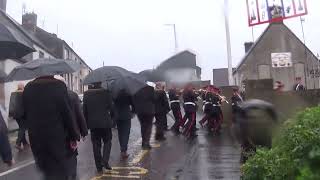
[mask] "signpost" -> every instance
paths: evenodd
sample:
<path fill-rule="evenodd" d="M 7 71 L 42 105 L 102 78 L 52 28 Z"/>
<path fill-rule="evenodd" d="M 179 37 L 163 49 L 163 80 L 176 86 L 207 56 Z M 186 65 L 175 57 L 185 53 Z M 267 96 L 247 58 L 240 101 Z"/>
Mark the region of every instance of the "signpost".
<path fill-rule="evenodd" d="M 282 20 L 291 18 L 301 16 L 308 14 L 308 12 L 306 0 L 246 0 L 247 2 L 248 22 L 249 26 L 253 26 L 266 23 L 277 22 L 282 21 Z"/>

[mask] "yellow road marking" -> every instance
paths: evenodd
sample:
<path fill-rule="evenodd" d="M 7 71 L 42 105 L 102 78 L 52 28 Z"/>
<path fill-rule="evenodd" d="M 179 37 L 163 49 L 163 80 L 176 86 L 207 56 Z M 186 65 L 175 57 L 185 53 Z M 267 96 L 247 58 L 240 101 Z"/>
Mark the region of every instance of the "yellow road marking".
<path fill-rule="evenodd" d="M 100 180 L 102 178 L 106 177 L 119 178 L 136 179 L 141 178 L 140 176 L 148 173 L 148 170 L 140 167 L 113 167 L 111 171 L 106 171 L 103 175 L 99 176 L 97 176 L 91 179 L 92 180 Z M 125 175 L 124 172 L 121 173 L 122 170 L 130 171 L 127 174 L 129 175 Z"/>
<path fill-rule="evenodd" d="M 136 164 L 140 162 L 149 151 L 150 150 L 141 150 L 132 160 L 132 161 L 128 163 L 130 164 Z"/>
<path fill-rule="evenodd" d="M 126 175 L 113 175 L 109 174 L 111 175 L 107 174 L 102 176 L 98 179 L 100 179 L 104 177 L 120 178 L 135 179 L 140 179 L 140 176 Z"/>

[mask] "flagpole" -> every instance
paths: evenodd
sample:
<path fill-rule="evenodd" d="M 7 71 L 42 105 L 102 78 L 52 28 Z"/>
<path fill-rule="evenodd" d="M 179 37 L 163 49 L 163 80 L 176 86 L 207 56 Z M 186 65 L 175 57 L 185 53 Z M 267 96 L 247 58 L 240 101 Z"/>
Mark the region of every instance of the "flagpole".
<path fill-rule="evenodd" d="M 229 86 L 234 85 L 233 81 L 232 68 L 232 62 L 231 49 L 230 38 L 229 21 L 228 4 L 228 0 L 224 0 L 224 7 L 225 23 L 226 36 L 227 50 L 228 66 L 228 74 Z"/>

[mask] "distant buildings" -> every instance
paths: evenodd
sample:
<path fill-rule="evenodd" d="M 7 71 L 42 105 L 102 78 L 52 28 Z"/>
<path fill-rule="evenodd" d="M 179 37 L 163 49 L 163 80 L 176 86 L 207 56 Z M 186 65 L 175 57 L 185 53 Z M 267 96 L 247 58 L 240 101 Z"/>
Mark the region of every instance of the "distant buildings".
<path fill-rule="evenodd" d="M 62 39 L 58 38 L 56 34 L 50 33 L 42 29 L 37 26 L 37 15 L 34 13 L 27 13 L 22 16 L 22 27 L 44 44 L 54 56 L 61 59 L 72 60 L 77 62 L 81 64 L 81 70 L 72 74 L 68 74 L 64 75 L 68 87 L 72 90 L 78 93 L 83 93 L 85 89 L 83 85 L 83 80 L 87 74 L 92 70 L 81 57 Z M 41 51 L 40 54 L 41 56 Z"/>
<path fill-rule="evenodd" d="M 165 60 L 155 69 L 151 70 L 146 70 L 139 73 L 143 75 L 150 81 L 157 81 L 174 82 L 183 83 L 193 81 L 197 81 L 201 80 L 201 68 L 197 65 L 196 54 L 188 50 L 186 50 L 178 53 Z"/>
<path fill-rule="evenodd" d="M 34 36 L 23 29 L 21 25 L 20 25 L 13 19 L 9 16 L 2 10 L 0 10 L 0 23 L 4 24 L 9 27 L 22 36 L 27 44 L 32 47 L 37 51 L 30 54 L 20 59 L 15 60 L 11 59 L 9 59 L 0 62 L 0 68 L 5 72 L 8 74 L 12 71 L 13 68 L 19 65 L 38 58 L 40 56 L 42 56 L 48 58 L 56 58 L 56 56 L 47 49 L 45 45 L 39 40 Z M 12 82 L 10 83 L 0 84 L 0 103 L 4 108 L 6 110 L 8 109 L 9 101 L 11 93 L 11 92 L 15 90 L 17 86 L 17 82 Z"/>
<path fill-rule="evenodd" d="M 220 68 L 216 69 L 213 69 L 213 85 L 217 86 L 218 87 L 229 86 L 228 75 L 228 68 Z M 236 68 L 233 68 L 233 72 L 235 69 Z"/>
<path fill-rule="evenodd" d="M 289 28 L 281 22 L 279 23 L 273 23 L 269 25 L 255 43 L 246 45 L 251 47 L 246 47 L 247 51 L 244 57 L 239 64 L 233 74 L 234 79 L 237 85 L 241 85 L 244 80 L 272 79 L 275 81 L 280 81 L 285 85 L 284 90 L 292 90 L 296 78 L 300 77 L 308 89 L 319 88 L 319 81 L 320 71 L 318 70 L 319 62 L 317 58 Z"/>
<path fill-rule="evenodd" d="M 190 50 L 184 50 L 170 57 L 162 62 L 157 68 L 153 69 L 145 70 L 139 73 L 143 76 L 149 81 L 154 82 L 160 82 L 158 81 L 165 82 L 169 86 L 173 85 L 178 86 L 183 86 L 188 83 L 190 83 L 199 88 L 210 84 L 210 81 L 201 81 L 201 68 L 197 64 L 197 58 L 195 53 Z"/>
<path fill-rule="evenodd" d="M 85 62 L 65 41 L 60 39 L 54 34 L 49 33 L 42 29 L 37 26 L 37 15 L 33 13 L 28 13 L 23 15 L 22 20 L 22 25 L 21 25 L 6 13 L 6 0 L 0 0 L 0 23 L 4 24 L 12 29 L 21 36 L 22 36 L 24 40 L 29 46 L 33 47 L 36 51 L 22 58 L 17 60 L 9 59 L 0 62 L 0 69 L 9 74 L 13 68 L 19 65 L 35 59 L 42 58 L 55 58 L 66 59 L 76 61 L 80 63 L 82 67 L 80 71 L 70 74 L 64 75 L 67 82 L 68 87 L 78 93 L 82 93 L 85 89 L 82 83 L 84 78 L 91 70 L 89 66 Z M 17 82 L 9 82 L 11 83 L 0 84 L 0 106 L 4 111 L 4 117 L 6 118 L 5 114 L 8 108 L 11 92 L 15 91 L 17 87 Z"/>

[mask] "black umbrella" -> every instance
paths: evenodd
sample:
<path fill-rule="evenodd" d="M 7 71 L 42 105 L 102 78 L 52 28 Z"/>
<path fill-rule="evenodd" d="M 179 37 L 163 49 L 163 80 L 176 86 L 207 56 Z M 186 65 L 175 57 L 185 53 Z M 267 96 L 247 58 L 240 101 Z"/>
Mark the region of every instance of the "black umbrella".
<path fill-rule="evenodd" d="M 107 88 L 111 90 L 113 92 L 114 96 L 118 96 L 117 95 L 120 90 L 124 90 L 131 95 L 133 95 L 139 91 L 141 89 L 147 86 L 148 86 L 142 78 L 137 74 L 129 71 L 120 67 L 114 66 L 106 66 L 97 69 L 91 72 L 84 80 L 84 84 L 89 85 L 87 84 L 99 83 L 97 82 L 107 83 Z"/>
<path fill-rule="evenodd" d="M 11 59 L 19 59 L 30 53 L 35 51 L 25 40 L 18 32 L 8 27 L 3 24 L 0 24 L 0 60 Z"/>
<path fill-rule="evenodd" d="M 7 76 L 7 75 L 4 71 L 0 70 L 0 83 L 6 82 L 5 81 L 5 80 Z"/>
<path fill-rule="evenodd" d="M 72 73 L 80 69 L 80 64 L 79 64 L 72 60 L 52 59 L 37 59 L 21 65 L 14 68 L 8 76 L 6 80 L 7 81 L 12 81 L 27 80 L 39 77 L 45 76 L 58 75 L 63 74 Z"/>

